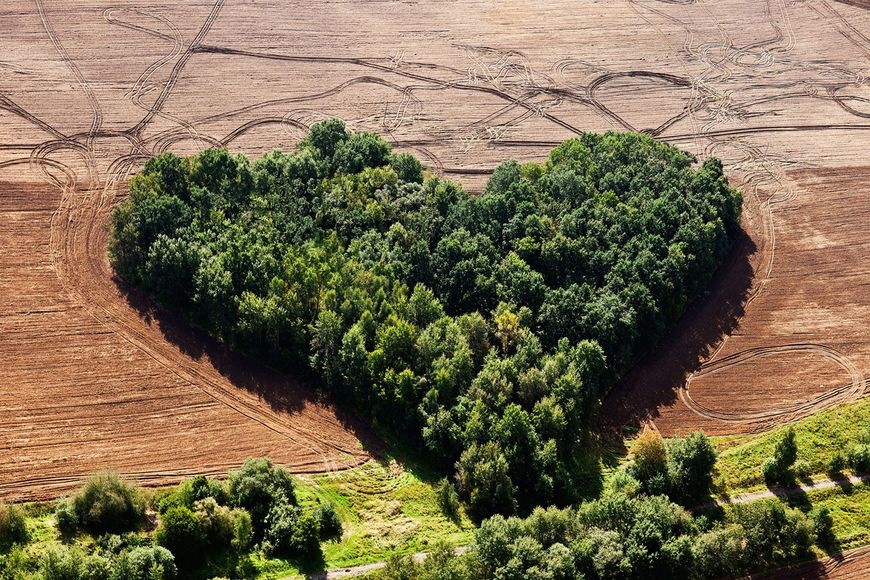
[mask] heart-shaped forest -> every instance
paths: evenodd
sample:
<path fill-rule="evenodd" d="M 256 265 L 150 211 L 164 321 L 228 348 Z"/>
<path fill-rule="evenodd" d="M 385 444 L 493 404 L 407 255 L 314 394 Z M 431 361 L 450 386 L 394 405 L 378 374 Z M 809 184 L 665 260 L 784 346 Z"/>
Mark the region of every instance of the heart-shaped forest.
<path fill-rule="evenodd" d="M 274 151 L 255 161 L 214 148 L 185 159 L 168 153 L 152 159 L 130 183 L 130 196 L 115 209 L 109 251 L 115 272 L 233 347 L 294 375 L 304 374 L 335 400 L 425 455 L 439 469 L 452 473 L 473 517 L 528 511 L 532 506 L 571 503 L 583 488 L 583 445 L 601 396 L 677 322 L 689 302 L 701 294 L 738 234 L 742 194 L 728 186 L 720 161 L 711 158 L 699 165 L 692 155 L 637 133 L 584 134 L 555 148 L 544 163 L 505 162 L 495 171 L 483 193 L 469 196 L 458 184 L 430 175 L 412 155 L 393 153 L 388 143 L 373 133 L 349 133 L 341 121 L 316 123 L 294 153 Z"/>

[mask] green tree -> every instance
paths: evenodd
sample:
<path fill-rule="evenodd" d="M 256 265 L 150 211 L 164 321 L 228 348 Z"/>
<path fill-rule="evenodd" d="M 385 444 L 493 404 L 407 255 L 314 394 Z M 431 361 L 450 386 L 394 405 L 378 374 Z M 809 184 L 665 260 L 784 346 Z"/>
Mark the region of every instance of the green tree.
<path fill-rule="evenodd" d="M 390 164 L 396 172 L 399 180 L 406 182 L 418 183 L 423 184 L 422 164 L 414 156 L 406 154 L 393 154 L 390 158 Z"/>
<path fill-rule="evenodd" d="M 312 330 L 310 363 L 313 369 L 318 372 L 327 386 L 334 389 L 339 383 L 341 378 L 341 370 L 339 352 L 343 341 L 344 331 L 341 316 L 330 310 L 323 310 L 319 314 Z"/>
<path fill-rule="evenodd" d="M 279 556 L 296 558 L 317 559 L 321 557 L 320 548 L 320 531 L 319 522 L 313 513 L 303 512 L 299 507 L 283 502 L 273 506 L 267 517 L 267 527 L 265 538 L 270 553 Z"/>
<path fill-rule="evenodd" d="M 334 504 L 329 502 L 318 505 L 313 512 L 313 516 L 317 520 L 321 538 L 325 539 L 332 538 L 336 538 L 342 536 L 342 523 Z"/>
<path fill-rule="evenodd" d="M 332 119 L 312 124 L 309 134 L 303 142 L 314 147 L 323 158 L 327 159 L 331 159 L 339 145 L 348 139 L 349 135 L 343 121 L 336 119 Z"/>
<path fill-rule="evenodd" d="M 380 137 L 371 133 L 354 133 L 337 145 L 333 157 L 333 163 L 336 170 L 348 174 L 354 174 L 362 172 L 365 168 L 382 167 L 388 163 L 390 154 L 390 146 Z"/>
<path fill-rule="evenodd" d="M 516 508 L 515 487 L 509 475 L 509 463 L 496 443 L 490 442 L 482 445 L 473 444 L 464 451 L 459 459 L 457 477 L 460 489 L 468 500 L 469 509 L 472 517 L 479 519 L 494 513 L 513 513 Z"/>
<path fill-rule="evenodd" d="M 22 509 L 15 505 L 10 505 L 0 502 L 0 553 L 7 552 L 14 544 L 23 544 L 27 543 L 29 536 L 26 524 L 26 518 Z"/>
<path fill-rule="evenodd" d="M 443 513 L 451 518 L 457 517 L 460 504 L 458 495 L 454 486 L 448 479 L 444 478 L 439 483 L 437 490 L 437 495 L 438 503 Z"/>
<path fill-rule="evenodd" d="M 91 534 L 116 533 L 139 529 L 145 523 L 145 501 L 140 491 L 133 486 L 121 480 L 115 473 L 100 473 L 89 478 L 81 491 L 72 498 L 72 505 L 79 524 Z"/>
<path fill-rule="evenodd" d="M 668 483 L 667 478 L 667 455 L 663 439 L 658 432 L 646 427 L 632 444 L 629 453 L 633 462 L 631 471 L 635 478 L 640 482 L 645 490 L 651 493 L 662 493 L 667 492 Z"/>
<path fill-rule="evenodd" d="M 199 567 L 203 561 L 208 538 L 200 520 L 194 512 L 183 506 L 177 506 L 170 509 L 161 516 L 160 525 L 155 533 L 154 539 L 156 544 L 169 550 L 174 556 L 179 568 L 189 573 Z"/>
<path fill-rule="evenodd" d="M 731 519 L 743 529 L 745 536 L 745 548 L 743 554 L 746 564 L 752 567 L 769 566 L 796 558 L 806 556 L 813 541 L 813 527 L 804 514 L 795 509 L 785 507 L 776 499 L 768 499 L 748 504 L 739 504 L 734 506 L 731 513 Z"/>
<path fill-rule="evenodd" d="M 292 478 L 285 468 L 273 465 L 268 458 L 248 459 L 240 469 L 229 473 L 228 488 L 231 505 L 245 510 L 250 514 L 253 526 L 255 538 L 261 538 L 267 526 L 266 518 L 273 506 L 284 503 L 295 507 L 296 499 Z"/>
<path fill-rule="evenodd" d="M 789 484 L 793 476 L 792 472 L 792 468 L 797 458 L 797 445 L 795 433 L 793 428 L 789 427 L 783 433 L 782 437 L 778 440 L 772 457 L 766 459 L 762 467 L 764 476 L 769 483 Z"/>
<path fill-rule="evenodd" d="M 672 497 L 684 504 L 690 504 L 702 501 L 709 493 L 712 482 L 712 471 L 715 465 L 717 454 L 710 440 L 702 432 L 698 431 L 683 438 L 669 439 L 666 445 L 667 457 L 667 469 Z"/>

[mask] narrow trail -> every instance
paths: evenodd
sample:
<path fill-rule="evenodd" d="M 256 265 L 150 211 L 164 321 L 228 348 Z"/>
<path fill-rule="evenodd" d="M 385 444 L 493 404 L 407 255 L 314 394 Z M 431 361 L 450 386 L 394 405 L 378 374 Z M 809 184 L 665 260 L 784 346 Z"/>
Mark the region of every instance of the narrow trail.
<path fill-rule="evenodd" d="M 870 483 L 870 474 L 859 476 L 853 475 L 834 480 L 829 478 L 815 480 L 810 483 L 802 483 L 796 486 L 788 487 L 777 486 L 767 489 L 735 495 L 725 499 L 718 499 L 712 502 L 698 506 L 696 510 L 719 506 L 750 503 L 761 499 L 772 498 L 787 498 L 811 492 L 847 486 L 861 485 Z"/>
<path fill-rule="evenodd" d="M 810 484 L 801 484 L 797 487 L 765 489 L 760 491 L 735 495 L 727 499 L 722 499 L 699 506 L 695 510 L 706 509 L 710 507 L 749 503 L 768 498 L 786 498 L 810 492 L 845 486 L 856 486 L 870 483 L 870 475 L 862 476 L 848 476 L 838 480 L 824 479 L 814 481 Z M 386 566 L 386 560 L 362 565 L 334 568 L 307 576 L 313 580 L 329 580 L 359 576 L 371 573 Z M 428 551 L 412 554 L 415 561 L 420 562 L 428 556 Z M 870 546 L 853 551 L 856 555 L 870 554 Z M 470 546 L 461 546 L 454 549 L 456 554 L 463 554 L 469 550 Z M 825 559 L 819 562 L 827 565 L 829 559 Z M 847 557 L 853 552 L 842 555 Z"/>

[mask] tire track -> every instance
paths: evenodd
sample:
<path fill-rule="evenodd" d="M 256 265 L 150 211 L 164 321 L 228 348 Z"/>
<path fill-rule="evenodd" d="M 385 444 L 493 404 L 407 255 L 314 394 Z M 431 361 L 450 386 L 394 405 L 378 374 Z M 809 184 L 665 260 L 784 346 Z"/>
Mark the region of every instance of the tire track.
<path fill-rule="evenodd" d="M 770 422 L 785 419 L 790 422 L 804 418 L 834 405 L 857 400 L 863 396 L 865 389 L 865 379 L 862 373 L 850 359 L 833 348 L 824 345 L 805 343 L 797 343 L 788 345 L 752 348 L 706 363 L 688 379 L 686 386 L 679 391 L 680 400 L 691 410 L 703 417 L 726 422 L 751 423 Z M 773 406 L 767 410 L 756 412 L 730 412 L 716 411 L 697 402 L 690 394 L 691 381 L 720 372 L 759 358 L 772 357 L 788 353 L 813 354 L 830 360 L 845 370 L 850 378 L 849 383 L 820 395 L 808 401 Z"/>
<path fill-rule="evenodd" d="M 0 104 L 48 131 L 57 139 L 44 142 L 32 150 L 29 158 L 1 162 L 0 168 L 26 163 L 41 169 L 47 181 L 60 189 L 61 198 L 50 220 L 49 252 L 61 285 L 97 321 L 173 374 L 202 391 L 209 400 L 228 408 L 284 438 L 289 443 L 300 448 L 293 467 L 316 471 L 332 471 L 361 463 L 370 456 L 357 447 L 355 438 L 347 434 L 346 427 L 326 409 L 319 406 L 308 406 L 303 412 L 284 417 L 264 408 L 264 403 L 253 395 L 244 394 L 208 363 L 195 361 L 168 343 L 160 331 L 144 325 L 119 294 L 111 279 L 111 272 L 105 259 L 108 223 L 111 210 L 116 200 L 116 186 L 150 153 L 142 150 L 137 134 L 159 111 L 179 77 L 185 58 L 173 70 L 172 78 L 146 119 L 130 132 L 101 131 L 102 115 L 94 98 L 94 118 L 89 132 L 68 137 L 42 123 L 6 98 Z M 93 141 L 99 136 L 122 137 L 132 142 L 134 152 L 112 160 L 107 175 L 101 178 L 96 168 Z M 36 489 L 40 487 L 62 488 L 81 478 L 69 476 L 0 483 L 0 493 Z M 88 168 L 88 181 L 82 184 L 71 168 L 50 157 L 59 152 L 73 152 L 82 158 Z M 138 79 L 134 91 L 134 96 L 151 75 L 170 59 L 165 58 L 150 66 Z M 58 51 L 73 69 L 77 70 L 54 35 L 40 3 L 43 22 Z M 223 2 L 218 1 L 194 41 L 200 42 L 216 17 Z M 174 472 L 140 472 L 134 477 L 139 480 L 174 478 Z M 143 410 L 126 414 L 127 419 L 155 417 L 166 412 Z M 227 137 L 232 140 L 257 124 L 248 123 Z M 78 78 L 89 95 L 94 95 L 79 72 Z M 264 370 L 266 377 L 283 380 Z M 299 395 L 290 388 L 289 397 Z M 231 466 L 220 466 L 223 473 Z"/>
<path fill-rule="evenodd" d="M 147 114 L 135 125 L 128 132 L 140 138 L 143 131 L 161 111 L 172 92 L 179 78 L 182 71 L 190 58 L 194 55 L 221 11 L 225 0 L 216 0 L 206 19 L 187 49 L 176 62 L 171 71 L 168 79 L 154 103 L 148 110 Z"/>
<path fill-rule="evenodd" d="M 72 72 L 84 93 L 92 110 L 93 116 L 89 135 L 87 141 L 87 146 L 92 164 L 94 156 L 94 137 L 102 126 L 103 116 L 102 110 L 90 84 L 81 72 L 79 68 L 71 58 L 57 36 L 48 18 L 44 7 L 43 0 L 34 0 L 37 8 L 42 25 L 48 37 L 61 59 Z M 97 172 L 94 166 L 93 173 Z"/>

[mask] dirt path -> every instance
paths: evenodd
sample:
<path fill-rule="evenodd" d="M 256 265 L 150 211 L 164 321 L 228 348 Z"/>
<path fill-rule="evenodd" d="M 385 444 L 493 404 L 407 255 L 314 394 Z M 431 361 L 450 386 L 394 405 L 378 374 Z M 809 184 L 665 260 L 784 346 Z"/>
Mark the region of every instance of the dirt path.
<path fill-rule="evenodd" d="M 381 561 L 363 565 L 348 567 L 331 569 L 326 571 L 307 576 L 313 580 L 331 580 L 352 577 L 370 573 L 385 567 L 387 562 Z M 421 562 L 428 556 L 429 552 L 421 552 L 411 555 L 416 562 Z M 466 546 L 462 546 L 454 549 L 454 554 L 461 555 L 470 549 Z"/>
<path fill-rule="evenodd" d="M 870 559 L 870 545 L 844 554 L 839 558 L 828 558 L 811 563 L 804 564 L 773 573 L 773 575 L 751 576 L 751 578 L 819 578 L 824 577 L 848 579 L 863 577 L 855 575 L 846 575 L 855 573 L 856 560 Z M 726 500 L 721 500 L 698 507 L 700 509 L 717 505 L 725 505 L 749 503 L 765 498 L 794 496 L 798 494 L 827 489 L 845 485 L 856 485 L 870 483 L 870 475 L 848 476 L 838 480 L 826 479 L 815 481 L 811 484 L 803 484 L 795 488 L 780 488 L 768 489 L 733 496 Z M 386 566 L 386 562 L 382 561 L 363 565 L 331 569 L 309 577 L 316 580 L 328 580 L 358 576 L 370 573 Z M 817 570 L 825 570 L 827 575 L 791 576 L 785 575 L 786 570 L 805 570 L 809 572 Z M 427 551 L 412 555 L 417 562 L 422 561 L 428 555 Z M 457 554 L 465 553 L 469 548 L 465 546 L 454 549 Z"/>
<path fill-rule="evenodd" d="M 725 505 L 749 503 L 757 500 L 776 497 L 789 497 L 814 491 L 829 489 L 846 485 L 857 485 L 870 483 L 870 475 L 857 476 L 853 475 L 834 480 L 830 479 L 816 480 L 809 484 L 800 484 L 794 487 L 785 487 L 775 486 L 771 488 L 748 493 L 740 494 L 702 506 L 698 509 L 715 505 Z"/>

